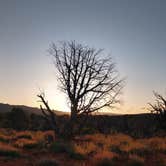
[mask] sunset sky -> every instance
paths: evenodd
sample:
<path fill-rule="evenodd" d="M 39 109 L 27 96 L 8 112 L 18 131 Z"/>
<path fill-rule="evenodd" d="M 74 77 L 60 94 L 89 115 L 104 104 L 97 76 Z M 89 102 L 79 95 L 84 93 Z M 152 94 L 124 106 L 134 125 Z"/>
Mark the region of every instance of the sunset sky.
<path fill-rule="evenodd" d="M 146 112 L 143 108 L 147 106 L 147 103 L 153 101 L 153 95 L 152 91 L 155 90 L 162 94 L 166 92 L 166 0 L 0 0 L 0 103 L 5 103 L 34 106 L 39 106 L 36 95 L 39 93 L 39 89 L 43 89 L 52 108 L 65 111 L 68 110 L 65 97 L 59 90 L 57 86 L 56 72 L 52 61 L 47 52 L 50 43 L 65 40 L 75 40 L 91 47 L 100 48 L 104 48 L 106 53 L 110 53 L 117 65 L 117 69 L 122 77 L 126 77 L 126 85 L 121 96 L 123 103 L 120 109 L 113 112 L 118 113 L 137 113 Z"/>

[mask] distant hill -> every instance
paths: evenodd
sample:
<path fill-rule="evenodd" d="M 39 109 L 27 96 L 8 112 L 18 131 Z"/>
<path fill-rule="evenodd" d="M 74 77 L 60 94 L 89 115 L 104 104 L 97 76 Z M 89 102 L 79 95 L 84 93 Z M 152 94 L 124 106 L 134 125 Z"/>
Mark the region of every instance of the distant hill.
<path fill-rule="evenodd" d="M 0 113 L 3 113 L 11 111 L 13 107 L 15 107 L 22 108 L 25 112 L 29 114 L 33 113 L 39 115 L 43 114 L 41 113 L 43 112 L 39 109 L 41 108 L 27 106 L 23 105 L 12 105 L 8 104 L 0 103 Z M 120 117 L 118 116 L 122 117 L 120 116 L 124 117 L 122 116 L 137 117 L 141 117 L 147 115 L 149 115 L 149 113 L 133 114 L 117 114 L 109 112 L 97 112 L 93 113 L 93 115 L 97 115 L 110 116 L 115 116 Z M 69 115 L 69 113 L 67 112 L 60 111 L 54 110 L 54 112 L 58 115 Z"/>
<path fill-rule="evenodd" d="M 33 113 L 39 115 L 43 114 L 42 113 L 42 112 L 39 108 L 35 107 L 26 106 L 22 105 L 13 105 L 0 103 L 0 113 L 3 113 L 10 112 L 14 106 L 15 107 L 22 108 L 25 112 L 30 114 Z M 64 115 L 69 114 L 67 112 L 57 111 L 54 112 L 58 115 Z"/>
<path fill-rule="evenodd" d="M 13 107 L 15 107 L 22 108 L 25 112 L 29 114 L 30 112 L 30 114 L 33 113 L 39 115 L 43 114 L 42 113 L 42 112 L 39 108 L 35 107 L 33 107 L 22 105 L 12 105 L 8 104 L 0 103 L 0 113 L 3 113 L 11 111 Z M 115 116 L 120 114 L 116 114 L 108 112 L 95 112 L 94 115 L 104 115 Z M 55 113 L 58 115 L 68 115 L 69 113 L 61 111 L 56 111 L 55 109 Z"/>
<path fill-rule="evenodd" d="M 94 112 L 93 115 L 103 115 L 110 116 L 114 116 L 125 115 L 123 114 L 118 114 L 110 112 Z"/>

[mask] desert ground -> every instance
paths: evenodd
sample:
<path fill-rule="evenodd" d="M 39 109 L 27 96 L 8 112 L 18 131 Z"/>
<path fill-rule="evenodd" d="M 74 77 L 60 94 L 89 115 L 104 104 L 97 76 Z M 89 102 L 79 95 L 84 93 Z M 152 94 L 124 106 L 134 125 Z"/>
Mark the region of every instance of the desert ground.
<path fill-rule="evenodd" d="M 127 135 L 119 133 L 113 134 L 93 134 L 78 136 L 69 141 L 56 138 L 54 138 L 53 131 L 17 131 L 10 129 L 5 129 L 1 128 L 0 131 L 0 166 L 123 166 L 166 166 L 166 136 L 156 136 L 148 138 L 141 138 L 137 139 Z M 53 137 L 54 141 L 51 140 Z"/>

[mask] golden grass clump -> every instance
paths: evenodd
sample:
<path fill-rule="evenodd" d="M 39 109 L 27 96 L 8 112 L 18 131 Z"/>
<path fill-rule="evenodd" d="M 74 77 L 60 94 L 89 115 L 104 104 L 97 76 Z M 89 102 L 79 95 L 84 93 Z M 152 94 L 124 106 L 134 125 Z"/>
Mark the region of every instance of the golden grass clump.
<path fill-rule="evenodd" d="M 9 144 L 3 143 L 0 142 L 0 151 L 4 150 L 11 151 L 18 151 L 18 149 Z"/>
<path fill-rule="evenodd" d="M 166 150 L 166 137 L 161 137 L 163 138 L 159 137 L 154 137 L 152 138 L 151 138 L 144 140 L 144 143 L 150 148 L 154 150 Z"/>
<path fill-rule="evenodd" d="M 29 146 L 32 146 L 37 144 L 37 142 L 33 140 L 29 140 L 24 138 L 20 139 L 18 139 L 14 144 L 15 147 L 22 148 Z"/>
<path fill-rule="evenodd" d="M 89 139 L 89 140 L 97 145 L 101 146 L 103 150 L 104 149 L 110 149 L 111 146 L 122 146 L 122 145 L 127 147 L 132 141 L 133 143 L 133 139 L 129 136 L 124 134 L 108 135 L 99 134 L 96 134 L 92 135 L 87 135 L 83 138 L 88 139 Z"/>
<path fill-rule="evenodd" d="M 97 146 L 92 142 L 85 142 L 87 143 L 79 144 L 74 144 L 74 148 L 76 152 L 82 155 L 87 155 L 91 153 L 95 153 L 97 150 Z"/>
<path fill-rule="evenodd" d="M 133 139 L 129 136 L 124 134 L 108 135 L 99 134 L 96 134 L 92 135 L 86 135 L 85 138 L 90 140 L 96 143 L 108 143 L 106 144 L 110 143 L 116 145 L 114 144 L 118 144 L 123 141 L 124 141 L 128 142 L 132 140 Z"/>
<path fill-rule="evenodd" d="M 93 160 L 99 160 L 107 158 L 110 159 L 115 158 L 113 157 L 118 156 L 114 153 L 109 151 L 103 150 L 105 151 L 101 151 L 95 154 L 93 158 L 95 159 Z"/>
<path fill-rule="evenodd" d="M 146 148 L 146 145 L 142 143 L 137 140 L 133 140 L 129 141 L 127 143 L 123 142 L 121 142 L 119 146 L 122 151 L 129 152 L 134 149 L 142 149 Z"/>
<path fill-rule="evenodd" d="M 141 162 L 143 163 L 145 160 L 144 158 L 134 154 L 130 154 L 129 157 L 129 159 Z"/>
<path fill-rule="evenodd" d="M 45 136 L 51 135 L 52 137 L 56 136 L 54 135 L 54 131 L 50 130 L 46 130 L 48 131 L 44 131 L 43 134 Z"/>
<path fill-rule="evenodd" d="M 17 138 L 18 136 L 18 138 L 23 136 L 27 137 L 25 136 L 32 136 L 33 134 L 33 132 L 31 131 L 18 131 L 20 132 L 16 132 L 15 137 Z"/>
<path fill-rule="evenodd" d="M 3 134 L 4 133 L 0 133 L 0 142 L 9 142 L 11 139 L 11 137 Z"/>
<path fill-rule="evenodd" d="M 102 165 L 100 166 L 109 165 L 113 165 L 112 162 L 113 158 L 118 156 L 114 153 L 109 151 L 103 150 L 105 151 L 101 151 L 95 154 L 93 157 L 91 161 L 92 165 L 96 166 L 100 165 L 98 166 Z"/>

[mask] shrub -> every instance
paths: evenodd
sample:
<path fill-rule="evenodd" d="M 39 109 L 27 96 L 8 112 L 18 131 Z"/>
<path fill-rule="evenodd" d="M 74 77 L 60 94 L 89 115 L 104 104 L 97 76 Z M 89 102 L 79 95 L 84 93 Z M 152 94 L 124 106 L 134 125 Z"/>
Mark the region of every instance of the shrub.
<path fill-rule="evenodd" d="M 40 147 L 39 146 L 39 144 L 37 143 L 26 143 L 28 144 L 24 144 L 23 148 L 26 149 L 32 149 Z"/>
<path fill-rule="evenodd" d="M 134 154 L 140 156 L 141 157 L 145 157 L 143 156 L 148 155 L 153 153 L 150 149 L 144 148 L 140 149 L 134 148 L 136 149 L 132 149 L 130 152 L 130 154 Z"/>
<path fill-rule="evenodd" d="M 100 160 L 96 165 L 97 166 L 115 166 L 115 165 L 112 160 L 107 158 L 104 158 Z"/>
<path fill-rule="evenodd" d="M 19 151 L 15 148 L 7 144 L 0 143 L 0 156 L 16 157 L 17 157 L 21 156 L 20 155 Z"/>
<path fill-rule="evenodd" d="M 131 160 L 125 165 L 128 166 L 144 166 L 144 163 L 142 161 L 136 160 Z"/>
<path fill-rule="evenodd" d="M 92 142 L 84 142 L 86 143 L 78 144 L 74 144 L 74 149 L 75 149 L 77 153 L 79 153 L 83 155 L 89 155 L 95 153 L 97 150 L 97 146 Z"/>
<path fill-rule="evenodd" d="M 58 166 L 60 164 L 56 164 L 58 163 L 54 160 L 46 159 L 44 159 L 40 161 L 35 165 L 38 166 Z"/>
<path fill-rule="evenodd" d="M 99 160 L 107 158 L 110 159 L 115 158 L 113 157 L 118 156 L 114 153 L 106 150 L 101 150 L 103 151 L 99 151 L 94 155 L 93 159 L 95 160 Z"/>
<path fill-rule="evenodd" d="M 22 135 L 18 135 L 17 138 L 18 139 L 24 139 L 22 138 L 27 139 L 32 139 L 32 136 L 31 135 L 23 134 Z"/>
<path fill-rule="evenodd" d="M 53 142 L 55 143 L 51 144 L 50 148 L 52 152 L 57 153 L 65 153 L 70 157 L 74 159 L 78 159 L 79 160 L 84 159 L 84 156 L 81 154 L 76 152 L 74 148 L 70 143 L 66 143 L 62 141 L 56 141 L 58 142 Z"/>
<path fill-rule="evenodd" d="M 150 103 L 149 106 L 150 104 L 150 111 L 157 116 L 156 117 L 156 118 L 159 124 L 159 126 L 160 128 L 165 130 L 166 132 L 166 98 L 160 94 L 156 92 L 154 92 L 154 97 L 155 95 L 156 102 L 153 104 Z"/>
<path fill-rule="evenodd" d="M 120 155 L 125 153 L 126 152 L 122 151 L 118 145 L 113 145 L 110 147 L 110 151 L 115 153 L 120 154 Z"/>
<path fill-rule="evenodd" d="M 14 150 L 10 150 L 6 149 L 7 150 L 3 149 L 0 149 L 0 156 L 13 157 L 13 158 L 18 157 L 20 157 L 20 153 L 19 152 Z"/>
<path fill-rule="evenodd" d="M 28 118 L 24 111 L 20 108 L 14 108 L 10 111 L 12 112 L 9 112 L 7 118 L 9 122 L 8 127 L 11 128 L 15 129 L 16 130 L 26 130 L 28 127 Z"/>
<path fill-rule="evenodd" d="M 97 133 L 96 129 L 92 127 L 84 127 L 83 129 L 82 127 L 81 134 L 92 134 Z"/>
<path fill-rule="evenodd" d="M 84 160 L 85 158 L 85 156 L 81 154 L 74 151 L 70 151 L 68 154 L 70 158 L 77 160 Z"/>
<path fill-rule="evenodd" d="M 59 141 L 55 141 L 57 142 L 52 143 L 50 147 L 51 151 L 55 153 L 65 153 L 71 150 L 68 150 L 72 148 L 71 147 L 69 144 Z"/>
<path fill-rule="evenodd" d="M 155 165 L 160 166 L 165 166 L 166 164 L 166 159 L 161 157 L 162 156 L 158 156 L 156 159 L 156 161 L 154 161 Z"/>
<path fill-rule="evenodd" d="M 39 144 L 40 146 L 39 142 L 36 141 L 23 138 L 18 140 L 14 143 L 15 147 L 28 149 L 39 148 L 40 147 Z"/>
<path fill-rule="evenodd" d="M 0 142 L 8 143 L 9 142 L 9 138 L 6 136 L 0 135 Z"/>

